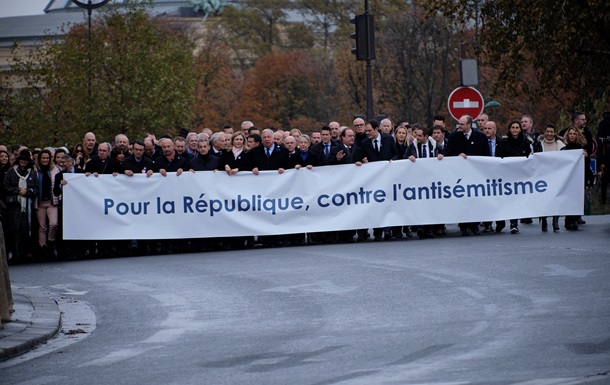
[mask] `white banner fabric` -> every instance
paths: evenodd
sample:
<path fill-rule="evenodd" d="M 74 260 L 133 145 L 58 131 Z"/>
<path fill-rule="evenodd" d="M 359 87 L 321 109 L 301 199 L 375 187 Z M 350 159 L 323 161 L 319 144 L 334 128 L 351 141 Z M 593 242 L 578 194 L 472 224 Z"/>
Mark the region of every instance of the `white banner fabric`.
<path fill-rule="evenodd" d="M 488 221 L 558 215 L 579 215 L 583 213 L 584 189 L 584 161 L 582 151 L 536 153 L 528 158 L 455 157 L 419 159 L 414 163 L 409 160 L 318 167 L 312 169 L 288 170 L 281 175 L 274 171 L 266 171 L 254 176 L 251 172 L 240 172 L 230 177 L 224 172 L 186 172 L 179 176 L 170 172 L 166 177 L 156 174 L 149 178 L 144 175 L 128 176 L 65 174 L 68 184 L 64 186 L 64 238 L 78 240 L 197 238 L 298 233 L 409 225 Z"/>

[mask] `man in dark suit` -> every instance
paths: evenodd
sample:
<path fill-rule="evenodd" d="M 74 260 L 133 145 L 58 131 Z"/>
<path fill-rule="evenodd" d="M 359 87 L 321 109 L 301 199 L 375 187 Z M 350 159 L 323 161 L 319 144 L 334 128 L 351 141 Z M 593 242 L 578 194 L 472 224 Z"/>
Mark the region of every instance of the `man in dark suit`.
<path fill-rule="evenodd" d="M 212 171 L 218 168 L 220 160 L 217 156 L 213 156 L 209 154 L 210 147 L 207 139 L 203 138 L 198 140 L 198 156 L 192 159 L 190 163 L 191 170 L 196 171 Z"/>
<path fill-rule="evenodd" d="M 256 175 L 258 175 L 259 171 L 270 170 L 277 170 L 279 174 L 282 174 L 288 165 L 288 151 L 283 147 L 276 144 L 273 137 L 273 130 L 269 129 L 265 129 L 262 133 L 261 138 L 262 145 L 257 147 L 251 151 L 252 172 Z"/>
<path fill-rule="evenodd" d="M 124 160 L 123 165 L 125 175 L 129 176 L 133 176 L 134 174 L 143 173 L 147 174 L 147 176 L 151 176 L 153 172 L 154 166 L 153 161 L 145 156 L 144 157 L 145 146 L 144 141 L 137 140 L 134 142 L 132 154 Z"/>
<path fill-rule="evenodd" d="M 382 134 L 379 131 L 379 124 L 374 120 L 369 120 L 365 126 L 365 131 L 367 138 L 362 141 L 361 145 L 364 155 L 363 162 L 390 161 L 398 159 L 399 155 L 394 140 L 391 136 Z M 383 228 L 373 228 L 374 241 L 381 241 L 384 230 Z M 390 240 L 392 236 L 391 228 L 385 229 L 385 239 Z"/>
<path fill-rule="evenodd" d="M 497 124 L 493 121 L 488 121 L 481 127 L 481 131 L 486 135 L 488 141 L 488 145 L 490 150 L 490 156 L 495 157 L 497 148 L 502 146 L 501 145 L 500 139 L 497 135 Z M 503 220 L 499 221 L 496 221 L 496 227 L 495 231 L 500 233 L 507 223 Z M 488 221 L 483 223 L 485 227 L 484 232 L 493 232 L 492 222 Z"/>
<path fill-rule="evenodd" d="M 361 148 L 355 144 L 356 138 L 355 131 L 349 128 L 344 128 L 340 134 L 338 144 L 332 149 L 331 154 L 327 162 L 328 165 L 349 164 L 354 164 L 359 167 L 362 163 L 363 154 Z M 354 242 L 354 236 L 358 231 L 358 240 L 365 240 L 365 236 L 364 233 L 368 232 L 368 229 L 361 230 L 344 230 L 337 233 L 338 242 Z"/>
<path fill-rule="evenodd" d="M 272 170 L 277 170 L 278 174 L 283 174 L 285 170 L 289 165 L 288 150 L 284 147 L 277 145 L 274 141 L 273 130 L 269 129 L 264 129 L 261 134 L 261 145 L 255 148 L 250 152 L 252 168 L 252 174 L 258 175 L 259 171 Z M 267 236 L 261 237 L 257 237 L 265 247 L 271 247 L 280 245 L 284 238 L 279 236 Z"/>
<path fill-rule="evenodd" d="M 435 140 L 430 140 L 428 132 L 426 128 L 420 126 L 412 131 L 415 139 L 408 147 L 403 156 L 413 162 L 420 158 L 436 158 L 440 160 L 443 158 L 443 155 L 438 153 Z M 437 225 L 422 225 L 412 226 L 411 230 L 416 232 L 420 239 L 429 238 L 435 238 L 435 233 L 438 235 L 443 235 L 444 224 L 439 224 Z"/>
<path fill-rule="evenodd" d="M 367 138 L 363 140 L 361 144 L 367 162 L 384 161 L 389 161 L 398 159 L 398 152 L 396 148 L 394 140 L 391 136 L 382 134 L 379 131 L 379 125 L 374 119 L 365 124 L 365 131 Z"/>
<path fill-rule="evenodd" d="M 445 135 L 445 131 L 443 126 L 439 125 L 434 125 L 432 131 L 432 138 L 435 140 L 436 144 L 437 153 L 445 155 L 445 150 L 448 142 L 448 138 Z"/>
<path fill-rule="evenodd" d="M 355 144 L 355 133 L 351 128 L 346 128 L 341 131 L 338 144 L 331 149 L 331 153 L 326 163 L 327 165 L 348 164 L 355 164 L 360 165 L 363 157 L 362 149 Z"/>
<path fill-rule="evenodd" d="M 312 153 L 316 155 L 317 159 L 319 165 L 327 165 L 331 156 L 332 149 L 337 146 L 337 143 L 332 141 L 332 129 L 328 126 L 323 126 L 320 130 L 321 138 L 321 142 L 315 144 L 311 146 Z"/>
<path fill-rule="evenodd" d="M 473 131 L 472 126 L 473 118 L 468 115 L 463 115 L 458 122 L 458 130 L 452 133 L 449 138 L 447 146 L 445 150 L 445 156 L 461 156 L 466 160 L 468 155 L 475 156 L 490 156 L 490 150 L 486 135 L 479 131 Z M 465 236 L 472 234 L 479 236 L 478 223 L 460 223 L 459 225 L 462 235 Z"/>

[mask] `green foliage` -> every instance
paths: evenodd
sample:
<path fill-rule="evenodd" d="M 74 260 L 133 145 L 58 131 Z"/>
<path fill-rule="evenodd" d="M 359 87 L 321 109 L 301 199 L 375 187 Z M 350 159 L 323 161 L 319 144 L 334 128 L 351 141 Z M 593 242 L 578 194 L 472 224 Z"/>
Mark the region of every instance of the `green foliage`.
<path fill-rule="evenodd" d="M 290 1 L 286 0 L 245 0 L 237 6 L 230 6 L 225 9 L 221 21 L 226 33 L 227 44 L 232 48 L 236 56 L 244 68 L 251 64 L 251 60 L 265 55 L 271 52 L 274 46 L 281 45 L 280 30 L 280 24 L 285 22 Z"/>
<path fill-rule="evenodd" d="M 167 131 L 188 122 L 193 103 L 193 92 L 195 81 L 195 71 L 192 42 L 182 33 L 175 30 L 168 24 L 163 24 L 150 18 L 145 7 L 135 5 L 121 10 L 111 6 L 104 10 L 101 17 L 93 22 L 90 45 L 86 26 L 81 24 L 72 27 L 63 41 L 49 39 L 43 46 L 23 55 L 17 52 L 11 69 L 14 77 L 26 85 L 7 98 L 4 133 L 10 140 L 36 145 L 72 144 L 82 139 L 85 132 L 94 131 L 100 139 L 112 139 L 118 132 L 133 137 L 141 137 L 148 131 L 160 130 Z M 90 80 L 91 98 L 88 92 Z"/>
<path fill-rule="evenodd" d="M 606 0 L 566 0 L 559 3 L 553 0 L 528 1 L 517 0 L 458 1 L 454 0 L 418 0 L 432 15 L 440 12 L 452 20 L 451 27 L 470 29 L 477 25 L 481 27 L 482 64 L 487 64 L 499 70 L 495 86 L 506 90 L 511 97 L 524 96 L 534 104 L 546 98 L 553 98 L 562 102 L 566 108 L 573 109 L 574 105 L 583 104 L 588 108 L 593 108 L 592 103 L 610 89 L 610 17 L 610 3 Z M 480 13 L 479 20 L 475 18 L 479 9 Z"/>

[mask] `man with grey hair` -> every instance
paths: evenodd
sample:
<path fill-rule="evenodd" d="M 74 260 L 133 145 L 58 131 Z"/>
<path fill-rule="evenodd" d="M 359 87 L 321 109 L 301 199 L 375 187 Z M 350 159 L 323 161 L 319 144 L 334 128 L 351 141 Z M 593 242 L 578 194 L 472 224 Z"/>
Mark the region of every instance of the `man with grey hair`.
<path fill-rule="evenodd" d="M 245 121 L 241 123 L 241 131 L 245 133 L 244 134 L 248 135 L 249 133 L 249 129 L 255 125 L 250 121 Z"/>
<path fill-rule="evenodd" d="M 380 130 L 382 134 L 393 136 L 393 126 L 391 120 L 387 118 L 381 120 L 380 125 Z"/>
<path fill-rule="evenodd" d="M 193 157 L 197 157 L 198 155 L 198 134 L 194 132 L 189 132 L 186 137 L 186 141 L 187 145 L 186 152 L 192 156 Z"/>
<path fill-rule="evenodd" d="M 128 137 L 124 134 L 119 134 L 115 136 L 115 142 L 114 147 L 118 146 L 122 147 L 124 151 L 129 151 L 129 142 L 130 144 Z"/>
<path fill-rule="evenodd" d="M 529 139 L 530 144 L 532 147 L 534 152 L 541 152 L 542 150 L 539 140 L 540 134 L 536 132 L 533 126 L 534 124 L 533 118 L 529 115 L 523 115 L 521 118 L 521 123 L 522 127 Z"/>
<path fill-rule="evenodd" d="M 220 158 L 224 149 L 226 148 L 225 134 L 222 132 L 217 132 L 212 135 L 210 139 L 211 144 L 210 155 L 219 157 Z"/>

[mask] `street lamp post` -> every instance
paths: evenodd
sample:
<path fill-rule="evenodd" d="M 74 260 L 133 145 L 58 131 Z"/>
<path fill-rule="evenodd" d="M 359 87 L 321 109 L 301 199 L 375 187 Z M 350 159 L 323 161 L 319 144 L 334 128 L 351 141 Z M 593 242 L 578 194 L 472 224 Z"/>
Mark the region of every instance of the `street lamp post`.
<path fill-rule="evenodd" d="M 79 7 L 87 10 L 88 19 L 87 23 L 88 29 L 88 44 L 87 48 L 88 74 L 87 84 L 88 106 L 89 109 L 88 114 L 88 125 L 92 124 L 91 123 L 92 105 L 92 94 L 91 89 L 92 75 L 91 42 L 91 25 L 92 11 L 105 5 L 112 0 L 88 0 L 86 3 L 78 0 L 70 0 Z"/>

